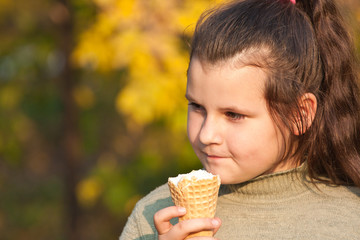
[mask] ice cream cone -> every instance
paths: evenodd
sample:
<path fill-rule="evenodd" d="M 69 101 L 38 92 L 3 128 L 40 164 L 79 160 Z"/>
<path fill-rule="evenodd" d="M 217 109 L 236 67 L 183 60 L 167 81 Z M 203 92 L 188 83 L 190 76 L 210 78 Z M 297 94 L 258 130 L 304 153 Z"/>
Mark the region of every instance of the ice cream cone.
<path fill-rule="evenodd" d="M 187 212 L 184 216 L 179 218 L 179 221 L 196 218 L 212 218 L 215 216 L 216 206 L 218 196 L 218 192 L 220 184 L 220 178 L 216 175 L 212 175 L 212 177 L 204 179 L 199 179 L 195 176 L 188 178 L 184 177 L 179 181 L 177 185 L 169 179 L 168 184 L 171 192 L 171 196 L 173 201 L 176 206 L 181 206 L 186 208 Z M 203 231 L 202 232 L 194 233 L 188 236 L 187 238 L 198 236 L 213 236 L 213 231 Z"/>

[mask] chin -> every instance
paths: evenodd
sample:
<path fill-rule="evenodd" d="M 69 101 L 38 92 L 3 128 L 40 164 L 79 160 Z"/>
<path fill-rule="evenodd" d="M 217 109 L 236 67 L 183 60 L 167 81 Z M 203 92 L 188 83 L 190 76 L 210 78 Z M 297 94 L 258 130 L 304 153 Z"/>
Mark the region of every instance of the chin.
<path fill-rule="evenodd" d="M 235 184 L 238 182 L 232 181 L 231 180 L 224 178 L 223 180 L 220 175 L 221 180 L 221 184 L 225 184 L 226 185 L 231 184 Z"/>
<path fill-rule="evenodd" d="M 227 184 L 225 185 L 234 184 L 238 184 L 244 182 L 245 182 L 249 179 L 247 179 L 231 178 L 228 174 L 224 174 L 226 175 L 220 173 L 220 175 L 218 172 L 218 176 L 219 175 L 221 180 L 221 184 Z M 214 173 L 212 174 L 217 174 L 215 173 Z"/>
<path fill-rule="evenodd" d="M 231 180 L 233 179 L 229 179 L 229 177 L 227 174 L 223 174 L 215 171 L 208 171 L 211 173 L 215 175 L 219 175 L 221 180 L 221 184 L 233 184 L 236 182 Z"/>

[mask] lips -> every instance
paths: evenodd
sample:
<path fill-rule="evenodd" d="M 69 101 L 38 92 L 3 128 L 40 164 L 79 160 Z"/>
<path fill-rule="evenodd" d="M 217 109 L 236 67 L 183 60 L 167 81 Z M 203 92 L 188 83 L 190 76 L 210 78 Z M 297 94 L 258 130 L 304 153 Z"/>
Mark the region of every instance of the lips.
<path fill-rule="evenodd" d="M 225 157 L 213 155 L 207 155 L 207 158 L 211 158 L 218 159 L 223 158 Z"/>
<path fill-rule="evenodd" d="M 202 153 L 207 157 L 205 158 L 218 159 L 227 158 L 229 157 L 224 154 L 218 153 L 208 152 L 202 151 Z"/>

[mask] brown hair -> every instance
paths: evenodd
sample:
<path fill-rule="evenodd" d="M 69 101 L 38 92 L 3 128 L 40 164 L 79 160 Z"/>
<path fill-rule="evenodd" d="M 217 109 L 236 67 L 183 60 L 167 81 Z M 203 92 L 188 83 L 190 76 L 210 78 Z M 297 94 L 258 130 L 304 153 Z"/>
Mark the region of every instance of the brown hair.
<path fill-rule="evenodd" d="M 315 95 L 317 100 L 317 108 L 316 115 L 311 127 L 304 126 L 304 120 L 297 125 L 298 129 L 307 129 L 305 133 L 298 136 L 292 135 L 283 158 L 285 160 L 291 156 L 300 163 L 307 159 L 309 174 L 311 178 L 336 184 L 353 185 L 360 186 L 360 108 L 359 89 L 356 81 L 357 73 L 355 67 L 354 48 L 350 37 L 344 26 L 341 16 L 333 0 L 297 0 L 296 5 L 284 0 L 241 0 L 232 2 L 204 13 L 198 21 L 191 45 L 191 58 L 195 56 L 201 60 L 213 64 L 240 55 L 243 63 L 260 67 L 269 73 L 265 88 L 265 95 L 270 113 L 273 117 L 278 126 L 285 126 L 290 132 L 297 116 L 302 116 L 298 100 L 306 93 L 311 93 Z M 324 180 L 324 175 L 329 180 Z"/>

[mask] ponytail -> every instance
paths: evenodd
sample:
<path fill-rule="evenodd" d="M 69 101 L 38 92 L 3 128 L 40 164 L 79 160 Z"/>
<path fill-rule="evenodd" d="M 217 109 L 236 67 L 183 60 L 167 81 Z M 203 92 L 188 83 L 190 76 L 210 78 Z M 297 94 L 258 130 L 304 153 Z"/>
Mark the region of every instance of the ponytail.
<path fill-rule="evenodd" d="M 320 86 L 318 97 L 319 104 L 316 117 L 310 132 L 313 143 L 308 153 L 308 165 L 310 177 L 314 179 L 320 179 L 322 175 L 328 177 L 330 182 L 336 184 L 356 185 L 360 187 L 360 101 L 359 96 L 360 92 L 357 83 L 357 72 L 355 68 L 355 50 L 349 34 L 346 30 L 343 20 L 333 0 L 298 0 L 296 6 L 308 15 L 313 26 L 321 58 L 323 73 L 323 79 Z"/>

